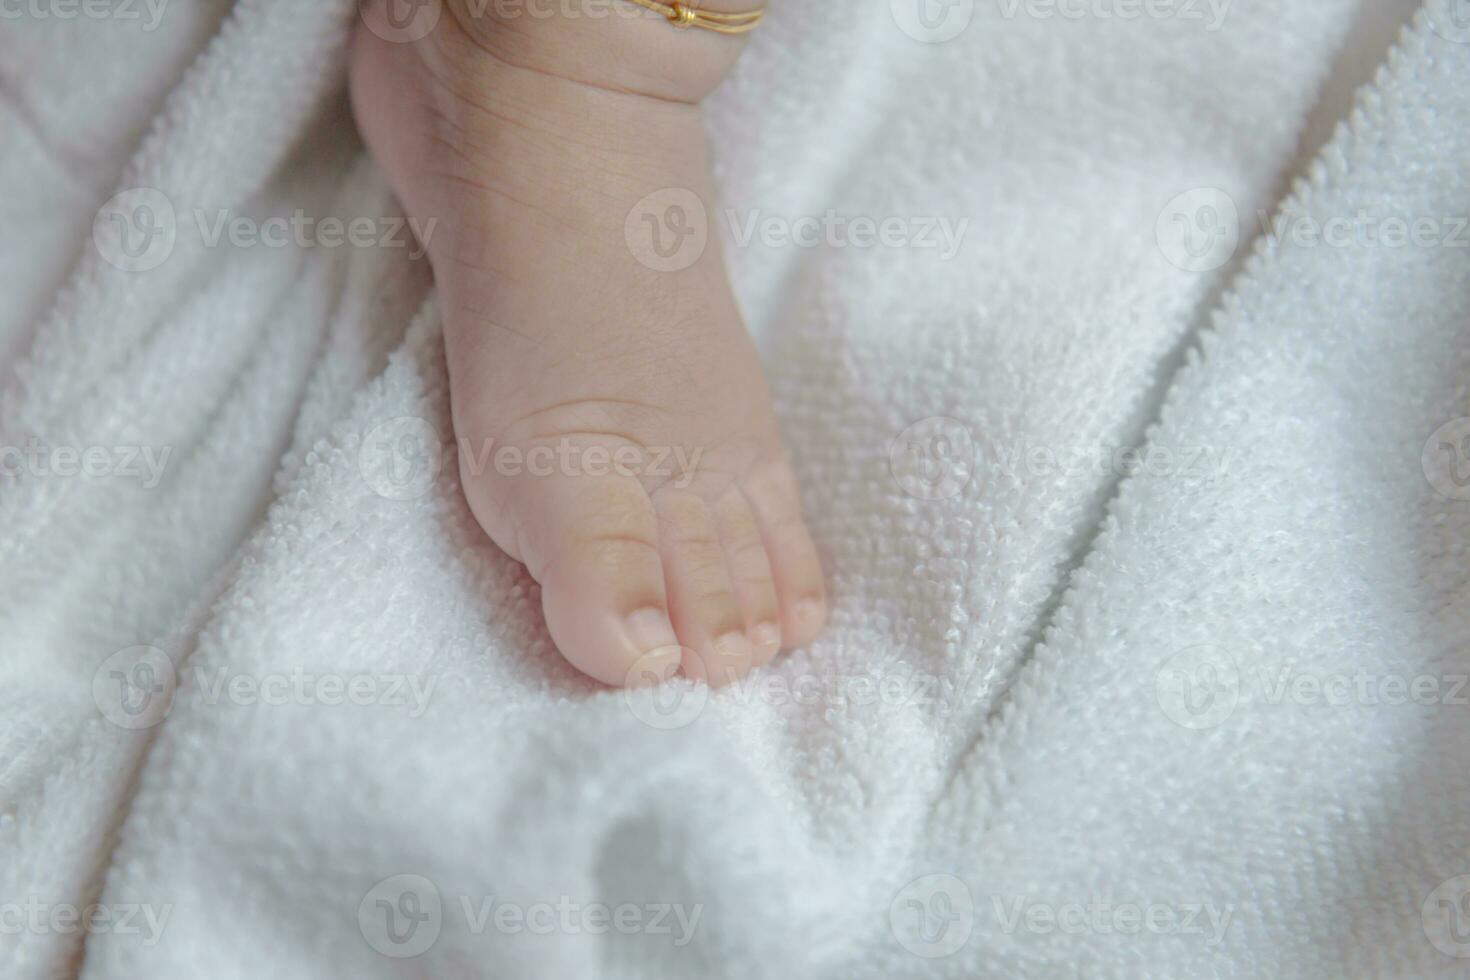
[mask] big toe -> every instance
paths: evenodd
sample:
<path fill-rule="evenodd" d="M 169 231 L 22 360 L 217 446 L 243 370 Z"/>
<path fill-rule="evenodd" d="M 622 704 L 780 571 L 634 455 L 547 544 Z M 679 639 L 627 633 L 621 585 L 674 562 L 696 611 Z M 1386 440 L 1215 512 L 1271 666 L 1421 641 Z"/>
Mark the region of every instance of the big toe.
<path fill-rule="evenodd" d="M 636 480 L 624 478 L 591 479 L 552 476 L 525 497 L 524 517 L 516 533 L 527 564 L 542 588 L 543 608 L 548 630 L 561 653 L 576 668 L 596 679 L 613 686 L 641 686 L 669 680 L 680 667 L 684 656 L 669 614 L 655 512 L 646 492 Z"/>

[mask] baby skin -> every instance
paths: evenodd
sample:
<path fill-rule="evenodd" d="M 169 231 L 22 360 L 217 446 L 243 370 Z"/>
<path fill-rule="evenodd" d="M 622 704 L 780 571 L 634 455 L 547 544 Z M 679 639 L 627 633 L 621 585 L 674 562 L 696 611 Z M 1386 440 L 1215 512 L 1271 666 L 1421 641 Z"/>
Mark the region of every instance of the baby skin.
<path fill-rule="evenodd" d="M 568 16 L 569 5 L 443 0 L 442 15 L 423 37 L 391 37 L 383 1 L 365 6 L 351 55 L 351 92 L 361 131 L 408 213 L 434 231 L 426 245 L 440 299 L 455 432 L 460 446 L 518 449 L 520 459 L 566 460 L 569 446 L 586 466 L 460 467 L 467 503 L 486 534 L 540 583 L 546 627 L 564 658 L 592 678 L 617 686 L 657 683 L 679 672 L 714 685 L 728 683 L 817 635 L 828 617 L 822 569 L 803 518 L 797 485 L 782 446 L 766 382 L 727 281 L 716 235 L 693 263 L 675 270 L 638 260 L 629 218 L 648 195 L 673 187 L 694 193 L 715 214 L 700 104 L 738 57 L 743 39 L 672 23 L 618 0 L 583 5 L 597 15 Z M 702 9 L 739 13 L 752 8 L 752 0 L 710 0 Z"/>

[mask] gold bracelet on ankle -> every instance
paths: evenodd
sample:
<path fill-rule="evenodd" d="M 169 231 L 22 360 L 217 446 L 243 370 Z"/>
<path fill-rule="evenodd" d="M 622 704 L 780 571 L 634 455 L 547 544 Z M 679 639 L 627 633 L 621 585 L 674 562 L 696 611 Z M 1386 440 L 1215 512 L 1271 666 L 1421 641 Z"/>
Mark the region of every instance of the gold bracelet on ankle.
<path fill-rule="evenodd" d="M 755 29 L 764 17 L 764 8 L 744 13 L 722 13 L 697 10 L 682 2 L 663 3 L 658 0 L 628 0 L 636 5 L 661 14 L 676 28 L 697 27 L 724 34 L 743 34 Z"/>

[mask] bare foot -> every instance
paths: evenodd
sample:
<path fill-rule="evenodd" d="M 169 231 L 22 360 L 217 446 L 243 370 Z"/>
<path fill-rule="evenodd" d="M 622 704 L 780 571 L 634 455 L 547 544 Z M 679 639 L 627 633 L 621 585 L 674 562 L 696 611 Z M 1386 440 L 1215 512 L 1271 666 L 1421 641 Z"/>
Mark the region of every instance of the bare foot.
<path fill-rule="evenodd" d="M 698 30 L 678 30 L 655 15 L 589 17 L 496 15 L 503 5 L 452 0 L 435 27 L 419 40 L 384 40 L 392 31 L 359 28 L 352 55 L 352 96 L 364 136 L 412 217 L 439 222 L 427 245 L 441 299 L 454 417 L 468 502 L 487 534 L 541 583 L 546 623 L 563 656 L 590 676 L 615 686 L 664 680 L 676 672 L 722 684 L 817 636 L 828 615 L 821 566 L 803 519 L 796 481 L 785 459 L 762 370 L 732 297 L 715 238 L 686 268 L 633 246 L 640 202 L 668 188 L 692 204 L 682 215 L 714 213 L 699 103 L 738 55 L 739 40 Z"/>

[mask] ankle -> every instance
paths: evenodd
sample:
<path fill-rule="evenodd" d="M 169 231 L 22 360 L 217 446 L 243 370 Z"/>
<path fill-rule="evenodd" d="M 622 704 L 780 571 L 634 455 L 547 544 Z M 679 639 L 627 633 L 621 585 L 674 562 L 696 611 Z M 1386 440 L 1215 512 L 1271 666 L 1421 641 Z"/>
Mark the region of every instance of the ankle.
<path fill-rule="evenodd" d="M 709 177 L 702 115 L 697 107 L 604 89 L 489 60 L 475 68 L 473 90 L 438 102 L 433 123 L 433 176 L 455 203 L 473 199 L 484 207 L 479 213 L 502 228 L 588 236 L 587 243 L 614 232 L 619 241 L 628 209 L 645 196 L 666 187 L 687 188 L 704 197 Z"/>
<path fill-rule="evenodd" d="M 524 336 L 541 335 L 560 324 L 586 322 L 603 315 L 588 309 L 588 294 L 562 295 L 563 283 L 579 269 L 592 270 L 599 304 L 615 301 L 607 291 L 613 284 L 656 279 L 667 297 L 675 285 L 642 261 L 628 224 L 644 201 L 672 190 L 699 198 L 708 214 L 714 209 L 702 115 L 698 106 L 655 99 L 567 80 L 481 56 L 472 68 L 474 84 L 433 106 L 431 164 L 419 188 L 433 196 L 428 211 L 443 217 L 429 249 L 447 310 L 474 315 L 452 315 L 446 325 L 471 327 L 488 316 Z M 709 243 L 688 275 L 700 280 L 705 299 L 726 293 L 717 243 Z"/>

